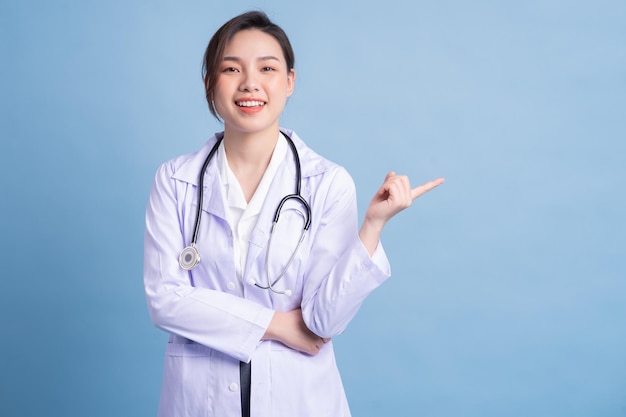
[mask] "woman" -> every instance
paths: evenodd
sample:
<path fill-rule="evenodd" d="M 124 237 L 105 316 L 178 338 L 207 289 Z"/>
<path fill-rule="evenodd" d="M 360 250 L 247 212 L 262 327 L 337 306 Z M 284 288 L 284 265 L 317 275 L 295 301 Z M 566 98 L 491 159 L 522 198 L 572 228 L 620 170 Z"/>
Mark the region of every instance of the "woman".
<path fill-rule="evenodd" d="M 410 205 L 413 199 L 443 182 L 442 178 L 411 189 L 408 178 L 390 172 L 368 207 L 363 224 L 358 231 L 355 186 L 345 169 L 317 155 L 292 131 L 279 128 L 279 118 L 295 86 L 294 54 L 285 33 L 261 12 L 250 12 L 233 18 L 216 32 L 206 50 L 203 69 L 206 94 L 211 113 L 224 123 L 224 132 L 216 134 L 196 153 L 185 155 L 163 164 L 157 172 L 147 207 L 145 241 L 144 281 L 150 315 L 155 325 L 170 333 L 165 359 L 163 387 L 159 410 L 160 416 L 350 416 L 349 410 L 335 361 L 331 339 L 343 332 L 367 295 L 389 277 L 389 265 L 378 239 L 384 225 L 393 215 Z"/>

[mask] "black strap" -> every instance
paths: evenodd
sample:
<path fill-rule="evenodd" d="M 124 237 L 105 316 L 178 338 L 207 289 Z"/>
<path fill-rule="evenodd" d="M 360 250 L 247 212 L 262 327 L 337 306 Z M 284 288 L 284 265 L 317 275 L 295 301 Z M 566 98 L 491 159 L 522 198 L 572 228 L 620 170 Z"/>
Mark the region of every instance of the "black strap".
<path fill-rule="evenodd" d="M 242 417 L 250 417 L 250 406 L 251 384 L 251 362 L 245 363 L 240 361 L 240 385 L 241 401 Z"/>

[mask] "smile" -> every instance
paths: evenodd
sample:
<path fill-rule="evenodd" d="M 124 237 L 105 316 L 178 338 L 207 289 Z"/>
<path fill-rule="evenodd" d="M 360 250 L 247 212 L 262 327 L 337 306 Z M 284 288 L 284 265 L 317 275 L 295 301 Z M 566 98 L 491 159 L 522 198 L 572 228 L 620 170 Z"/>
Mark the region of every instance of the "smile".
<path fill-rule="evenodd" d="M 264 106 L 266 103 L 262 101 L 252 100 L 250 101 L 238 101 L 236 102 L 237 106 L 244 107 L 253 107 Z"/>

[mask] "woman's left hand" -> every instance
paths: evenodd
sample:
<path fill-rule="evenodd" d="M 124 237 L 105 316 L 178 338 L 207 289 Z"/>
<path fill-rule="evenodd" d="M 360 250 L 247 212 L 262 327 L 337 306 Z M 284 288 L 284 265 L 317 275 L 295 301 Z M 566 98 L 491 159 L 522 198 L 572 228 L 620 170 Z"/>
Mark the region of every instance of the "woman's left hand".
<path fill-rule="evenodd" d="M 413 200 L 431 190 L 444 182 L 445 178 L 439 178 L 425 183 L 412 189 L 407 175 L 398 175 L 394 172 L 389 172 L 386 177 L 385 180 L 371 201 L 366 213 L 365 218 L 382 225 L 382 226 L 397 213 L 405 209 L 411 205 Z"/>
<path fill-rule="evenodd" d="M 371 255 L 377 244 L 382 230 L 385 224 L 396 214 L 410 206 L 415 199 L 443 183 L 446 179 L 440 178 L 425 183 L 412 189 L 410 183 L 408 176 L 402 175 L 398 175 L 394 172 L 389 172 L 381 186 L 372 199 L 366 211 L 364 221 L 360 231 L 359 236 Z"/>

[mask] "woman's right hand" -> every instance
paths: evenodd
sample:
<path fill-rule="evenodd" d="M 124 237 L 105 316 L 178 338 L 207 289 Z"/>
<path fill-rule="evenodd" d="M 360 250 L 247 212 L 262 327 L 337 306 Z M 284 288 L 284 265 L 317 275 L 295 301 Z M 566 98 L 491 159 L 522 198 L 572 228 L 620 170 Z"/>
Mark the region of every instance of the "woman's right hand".
<path fill-rule="evenodd" d="M 301 309 L 297 309 L 287 312 L 282 312 L 276 311 L 262 340 L 272 340 L 280 342 L 293 349 L 311 355 L 317 355 L 325 343 L 331 339 L 321 338 L 309 330 L 306 326 L 302 317 Z"/>

